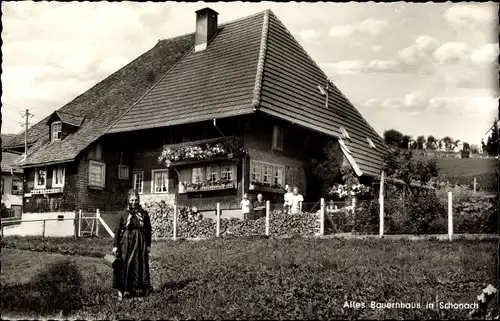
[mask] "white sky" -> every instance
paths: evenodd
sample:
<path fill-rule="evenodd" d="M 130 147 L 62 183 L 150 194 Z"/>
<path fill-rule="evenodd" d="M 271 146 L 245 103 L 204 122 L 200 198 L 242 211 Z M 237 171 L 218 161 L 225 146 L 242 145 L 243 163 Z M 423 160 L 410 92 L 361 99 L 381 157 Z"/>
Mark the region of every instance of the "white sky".
<path fill-rule="evenodd" d="M 158 40 L 193 32 L 195 25 L 195 10 L 208 6 L 219 12 L 219 22 L 233 20 L 270 8 L 378 132 L 393 128 L 414 136 L 431 134 L 440 137 L 448 136 L 475 144 L 479 143 L 492 123 L 498 108 L 498 25 L 498 5 L 494 3 L 379 3 L 221 3 L 187 3 L 79 2 L 57 3 L 59 2 L 2 2 L 3 45 L 2 106 L 3 122 L 1 133 L 20 132 L 21 112 L 28 107 L 35 116 L 31 122 L 40 120 L 155 45 Z"/>

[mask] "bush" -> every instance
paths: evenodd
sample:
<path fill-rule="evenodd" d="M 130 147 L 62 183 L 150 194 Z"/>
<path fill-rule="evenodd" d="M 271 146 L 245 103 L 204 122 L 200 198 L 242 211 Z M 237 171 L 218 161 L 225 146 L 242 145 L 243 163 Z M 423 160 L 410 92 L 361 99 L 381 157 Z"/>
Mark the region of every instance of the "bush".
<path fill-rule="evenodd" d="M 447 229 L 447 212 L 446 208 L 439 200 L 435 194 L 431 193 L 425 196 L 413 197 L 408 204 L 408 208 L 409 220 L 412 226 L 412 232 L 416 234 L 437 234 L 446 233 Z"/>
<path fill-rule="evenodd" d="M 494 233 L 498 232 L 498 211 L 497 200 L 495 199 L 484 197 L 472 197 L 474 196 L 468 198 L 460 203 L 455 203 L 453 207 L 454 219 L 454 231 L 457 233 Z"/>

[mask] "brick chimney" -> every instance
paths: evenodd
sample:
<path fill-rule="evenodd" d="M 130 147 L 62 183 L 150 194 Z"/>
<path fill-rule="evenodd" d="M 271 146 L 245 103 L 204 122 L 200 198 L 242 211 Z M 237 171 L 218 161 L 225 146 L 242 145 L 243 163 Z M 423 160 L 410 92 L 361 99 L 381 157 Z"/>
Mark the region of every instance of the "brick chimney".
<path fill-rule="evenodd" d="M 218 13 L 215 11 L 207 7 L 208 8 L 201 9 L 195 12 L 196 14 L 196 24 L 195 47 L 196 52 L 205 50 L 212 39 L 217 32 L 217 25 L 218 27 L 217 19 Z"/>

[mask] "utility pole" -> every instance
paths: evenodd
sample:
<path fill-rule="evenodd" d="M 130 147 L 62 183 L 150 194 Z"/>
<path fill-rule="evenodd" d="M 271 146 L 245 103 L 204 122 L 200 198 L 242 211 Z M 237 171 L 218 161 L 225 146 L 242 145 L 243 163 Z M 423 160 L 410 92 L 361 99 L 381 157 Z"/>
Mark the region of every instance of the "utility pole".
<path fill-rule="evenodd" d="M 25 123 L 20 125 L 23 127 L 25 127 L 25 146 L 24 157 L 28 156 L 27 155 L 27 144 L 28 130 L 30 123 L 29 124 L 29 119 L 34 116 L 33 114 L 29 113 L 29 109 L 27 109 L 26 108 L 25 113 L 23 116 L 25 117 Z"/>

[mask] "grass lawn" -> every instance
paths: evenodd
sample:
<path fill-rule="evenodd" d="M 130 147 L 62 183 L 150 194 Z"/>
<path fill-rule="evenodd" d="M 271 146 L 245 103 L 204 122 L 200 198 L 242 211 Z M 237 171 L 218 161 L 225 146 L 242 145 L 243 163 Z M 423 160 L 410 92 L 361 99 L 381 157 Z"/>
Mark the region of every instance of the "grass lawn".
<path fill-rule="evenodd" d="M 467 318 L 468 310 L 448 310 L 426 309 L 426 302 L 439 302 L 472 303 L 483 288 L 495 279 L 497 241 L 457 241 L 452 243 L 433 241 L 335 240 L 299 239 L 283 240 L 250 239 L 162 242 L 153 243 L 151 258 L 152 279 L 155 291 L 146 298 L 136 298 L 118 302 L 111 288 L 111 270 L 104 266 L 99 258 L 55 254 L 2 248 L 1 295 L 3 317 L 15 317 L 30 316 L 35 318 L 57 316 L 61 310 L 68 318 L 89 319 L 333 319 L 343 318 L 364 319 Z M 370 309 L 370 301 L 384 303 L 393 302 L 420 303 L 421 309 Z M 365 302 L 366 308 L 356 309 L 344 307 L 346 301 Z M 489 305 L 498 313 L 497 303 L 493 302 Z"/>
<path fill-rule="evenodd" d="M 462 159 L 456 158 L 438 158 L 438 166 L 441 173 L 448 176 L 463 175 L 476 175 L 485 174 L 489 173 L 494 175 L 495 171 L 495 167 L 499 160 L 493 159 L 480 159 L 466 158 Z"/>

